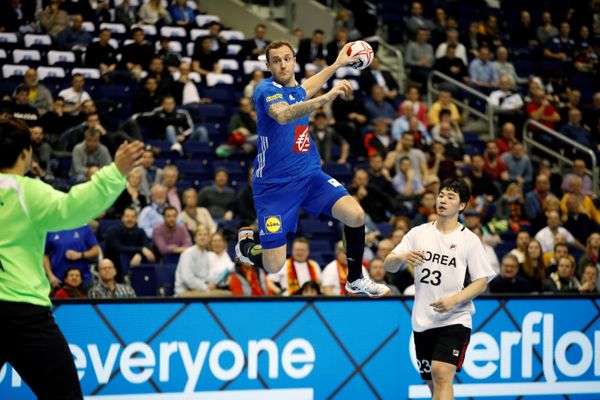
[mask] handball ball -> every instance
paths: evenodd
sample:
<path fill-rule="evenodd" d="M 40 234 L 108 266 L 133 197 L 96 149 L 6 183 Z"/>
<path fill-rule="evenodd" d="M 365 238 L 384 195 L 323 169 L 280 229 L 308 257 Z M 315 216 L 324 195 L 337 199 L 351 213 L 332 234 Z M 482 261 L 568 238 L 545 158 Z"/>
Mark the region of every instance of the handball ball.
<path fill-rule="evenodd" d="M 360 40 L 352 43 L 347 52 L 348 56 L 357 57 L 360 61 L 349 65 L 355 69 L 362 70 L 368 67 L 371 63 L 374 57 L 374 53 L 372 47 L 365 41 Z"/>

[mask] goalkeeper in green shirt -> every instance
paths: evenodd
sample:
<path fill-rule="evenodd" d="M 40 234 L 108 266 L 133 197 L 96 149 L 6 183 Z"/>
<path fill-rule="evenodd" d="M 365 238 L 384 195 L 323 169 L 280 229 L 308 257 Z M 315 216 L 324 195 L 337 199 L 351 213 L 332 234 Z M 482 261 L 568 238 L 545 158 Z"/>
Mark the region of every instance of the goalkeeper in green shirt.
<path fill-rule="evenodd" d="M 74 186 L 68 194 L 58 191 L 41 181 L 24 177 L 30 166 L 32 154 L 29 129 L 23 121 L 11 120 L 0 125 L 0 363 L 0 367 L 8 361 L 40 399 L 83 399 L 77 373 L 67 342 L 57 326 L 51 313 L 50 285 L 42 267 L 46 232 L 70 229 L 84 225 L 111 206 L 125 187 L 127 174 L 142 161 L 143 144 L 139 142 L 121 144 L 115 155 L 115 162 L 103 168 L 95 174 L 90 182 Z"/>

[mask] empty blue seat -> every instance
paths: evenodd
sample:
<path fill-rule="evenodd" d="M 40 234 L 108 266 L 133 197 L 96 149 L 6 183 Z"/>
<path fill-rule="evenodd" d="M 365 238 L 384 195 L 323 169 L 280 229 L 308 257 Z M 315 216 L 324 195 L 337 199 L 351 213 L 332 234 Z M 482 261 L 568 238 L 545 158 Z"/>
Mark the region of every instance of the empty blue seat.
<path fill-rule="evenodd" d="M 393 231 L 393 226 L 391 223 L 385 222 L 381 222 L 383 223 L 377 223 L 376 226 L 380 233 L 382 237 L 390 237 Z"/>
<path fill-rule="evenodd" d="M 171 263 L 162 265 L 156 267 L 155 271 L 156 277 L 156 285 L 158 290 L 158 294 L 163 297 L 169 297 L 174 295 L 175 276 L 177 265 Z"/>
<path fill-rule="evenodd" d="M 137 296 L 140 297 L 156 296 L 157 292 L 156 277 L 156 266 L 153 264 L 143 264 L 131 269 L 131 284 Z"/>
<path fill-rule="evenodd" d="M 121 219 L 102 219 L 99 221 L 98 232 L 98 236 L 101 237 L 105 237 L 107 231 L 111 229 L 113 227 L 117 226 L 121 223 Z"/>

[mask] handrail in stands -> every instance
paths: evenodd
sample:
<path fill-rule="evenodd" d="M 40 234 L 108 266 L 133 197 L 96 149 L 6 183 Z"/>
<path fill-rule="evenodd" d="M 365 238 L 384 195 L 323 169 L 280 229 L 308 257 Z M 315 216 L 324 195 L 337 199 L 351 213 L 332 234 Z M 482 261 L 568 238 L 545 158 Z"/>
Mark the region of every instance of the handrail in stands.
<path fill-rule="evenodd" d="M 436 77 L 441 79 L 461 89 L 482 100 L 487 104 L 486 113 L 477 110 L 461 100 L 453 98 L 452 101 L 488 123 L 489 132 L 490 138 L 495 138 L 495 108 L 491 104 L 488 96 L 475 89 L 440 72 L 435 70 L 434 70 L 428 75 L 427 84 L 427 103 L 429 108 L 433 102 L 432 94 L 438 94 L 440 90 L 433 85 L 433 78 Z"/>
<path fill-rule="evenodd" d="M 560 161 L 571 166 L 573 165 L 574 161 L 558 151 L 543 144 L 533 138 L 533 132 L 529 128 L 531 125 L 543 131 L 553 137 L 553 138 L 571 146 L 589 155 L 593 166 L 591 170 L 586 169 L 586 173 L 592 177 L 592 184 L 595 194 L 600 195 L 600 188 L 598 187 L 599 179 L 599 170 L 596 155 L 594 151 L 558 132 L 532 119 L 528 119 L 524 124 L 522 130 L 523 141 L 526 148 L 531 147 L 536 148 L 556 158 Z"/>

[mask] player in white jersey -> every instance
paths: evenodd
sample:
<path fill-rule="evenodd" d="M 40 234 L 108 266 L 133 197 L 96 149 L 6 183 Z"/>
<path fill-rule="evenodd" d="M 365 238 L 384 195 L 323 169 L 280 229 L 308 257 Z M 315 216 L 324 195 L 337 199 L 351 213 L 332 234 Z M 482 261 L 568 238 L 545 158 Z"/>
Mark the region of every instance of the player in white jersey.
<path fill-rule="evenodd" d="M 458 216 L 466 207 L 470 197 L 470 189 L 464 180 L 447 180 L 442 185 L 436 201 L 437 220 L 411 229 L 404 237 L 402 241 L 386 258 L 384 264 L 387 271 L 394 272 L 409 263 L 415 266 L 415 300 L 412 313 L 412 322 L 417 360 L 420 373 L 431 389 L 434 400 L 454 399 L 452 383 L 456 372 L 460 371 L 469 341 L 472 323 L 471 317 L 475 310 L 471 300 L 485 291 L 488 283 L 495 275 L 487 258 L 481 241 L 474 233 L 458 222 Z"/>

